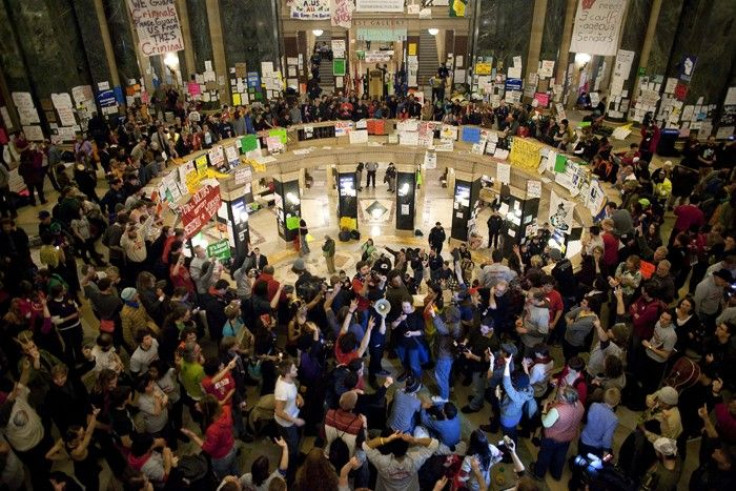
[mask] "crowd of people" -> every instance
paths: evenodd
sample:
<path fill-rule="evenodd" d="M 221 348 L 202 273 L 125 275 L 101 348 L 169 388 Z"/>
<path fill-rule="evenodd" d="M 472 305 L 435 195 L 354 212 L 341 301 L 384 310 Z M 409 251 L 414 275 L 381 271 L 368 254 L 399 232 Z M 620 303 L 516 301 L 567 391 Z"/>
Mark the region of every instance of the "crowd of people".
<path fill-rule="evenodd" d="M 488 108 L 441 101 L 427 109 L 410 97 L 379 102 L 329 96 L 300 105 L 286 100 L 235 108 L 206 116 L 167 93 L 166 104 L 177 113 L 173 124 L 159 123 L 142 108 L 113 130 L 97 115 L 73 146 L 74 180 L 64 170 L 58 141 L 35 147 L 17 133 L 8 145 L 7 158 L 36 173 L 35 189 L 44 204 L 43 179 L 47 174 L 61 193 L 51 212 L 39 212 L 40 264 L 31 258 L 31 232 L 16 226 L 14 202 L 5 194 L 0 242 L 1 301 L 0 480 L 7 489 L 21 489 L 28 480 L 35 489 L 99 489 L 102 459 L 126 489 L 375 489 L 379 490 L 488 489 L 505 462 L 514 476 L 505 487 L 538 490 L 546 474 L 559 481 L 571 456 L 571 490 L 594 486 L 671 490 L 680 482 L 688 437 L 702 436 L 699 464 L 689 483 L 693 489 L 732 489 L 735 481 L 736 403 L 729 397 L 736 385 L 736 294 L 736 236 L 731 159 L 690 146 L 684 164 L 651 169 L 651 155 L 633 148 L 619 157 L 632 161 L 615 174 L 623 204 L 609 203 L 584 236 L 580 268 L 547 243 L 550 234 L 544 227 L 505 257 L 502 223 L 489 219 L 489 249 L 476 253 L 477 269 L 467 268 L 473 257 L 465 243 L 451 246 L 440 222 L 428 234 L 427 248 L 394 250 L 367 240 L 353 272 L 334 269 L 335 242 L 328 238 L 323 249 L 332 276 L 321 278 L 304 259 L 320 254 L 303 248 L 291 268 L 298 280 L 288 286 L 257 247 L 228 265 L 209 257 L 201 245 L 190 250 L 183 230 L 165 225 L 161 208 L 142 194 L 142 186 L 158 174 L 170 158 L 212 145 L 217 140 L 291 122 L 374 117 L 441 119 L 460 124 L 496 124 L 511 137 L 530 119 L 525 106 Z M 620 448 L 613 447 L 622 404 L 640 414 L 639 423 Z M 679 167 L 698 168 L 688 193 L 677 194 L 665 185 Z M 480 412 L 489 422 L 464 433 L 460 418 Z M 521 438 L 539 446 L 534 463 L 516 453 Z M 669 239 L 659 233 L 669 205 L 676 216 Z M 109 185 L 101 198 L 95 188 L 98 165 L 105 172 Z M 243 446 L 257 455 L 249 470 L 240 467 Z M 270 462 L 261 445 L 279 447 L 279 462 Z M 88 304 L 95 320 L 83 330 L 82 304 Z M 467 402 L 459 396 L 458 386 L 471 387 Z M 53 461 L 72 461 L 64 472 Z"/>

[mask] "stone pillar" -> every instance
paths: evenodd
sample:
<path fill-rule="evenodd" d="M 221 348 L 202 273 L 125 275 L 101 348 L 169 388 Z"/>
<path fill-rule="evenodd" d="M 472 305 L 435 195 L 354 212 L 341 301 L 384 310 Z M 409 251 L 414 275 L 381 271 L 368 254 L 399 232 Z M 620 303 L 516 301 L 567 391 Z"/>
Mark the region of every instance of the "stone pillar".
<path fill-rule="evenodd" d="M 560 52 L 558 60 L 555 80 L 556 84 L 566 86 L 566 78 L 569 61 L 569 54 L 573 29 L 577 6 L 577 0 L 567 0 L 567 5 L 565 13 L 565 18 L 562 39 L 560 46 Z M 563 97 L 560 93 L 559 97 Z"/>
<path fill-rule="evenodd" d="M 220 11 L 219 0 L 206 0 L 206 4 L 209 17 L 209 27 L 210 35 L 213 51 L 213 66 L 218 82 L 218 86 L 220 90 L 220 101 L 230 103 L 228 76 L 228 69 L 225 56 L 224 39 Z M 223 86 L 219 85 L 220 77 L 224 77 L 226 83 Z"/>
<path fill-rule="evenodd" d="M 117 65 L 106 19 L 102 0 L 94 0 L 94 5 L 99 27 L 101 33 L 101 37 L 110 73 L 110 81 L 111 87 L 121 86 Z"/>
<path fill-rule="evenodd" d="M 180 65 L 181 72 L 183 81 L 185 86 L 190 77 L 190 75 L 196 72 L 196 68 L 194 58 L 194 47 L 192 41 L 188 10 L 186 0 L 176 0 L 176 7 L 178 12 L 181 30 L 185 48 L 183 53 L 184 59 L 184 63 Z"/>
<path fill-rule="evenodd" d="M 526 70 L 524 71 L 525 79 L 528 79 L 528 74 L 537 72 L 541 49 L 547 10 L 548 0 L 535 0 L 534 5 L 534 12 L 532 22 L 530 43 L 527 61 L 525 65 Z"/>
<path fill-rule="evenodd" d="M 655 36 L 660 12 L 662 4 L 662 0 L 653 0 L 652 7 L 650 13 L 647 29 L 643 44 L 640 52 L 639 63 L 639 68 L 646 68 L 648 64 L 651 51 Z M 635 80 L 632 90 L 636 94 L 639 86 L 640 70 L 637 68 Z"/>

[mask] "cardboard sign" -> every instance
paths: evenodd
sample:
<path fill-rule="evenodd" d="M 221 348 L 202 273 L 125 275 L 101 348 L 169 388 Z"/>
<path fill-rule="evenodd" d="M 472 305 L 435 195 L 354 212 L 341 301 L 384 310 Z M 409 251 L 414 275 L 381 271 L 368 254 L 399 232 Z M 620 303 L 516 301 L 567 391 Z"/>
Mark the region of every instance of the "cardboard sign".
<path fill-rule="evenodd" d="M 226 260 L 231 258 L 231 251 L 228 240 L 226 239 L 214 243 L 207 246 L 207 254 L 209 258 L 216 258 L 220 260 Z"/>

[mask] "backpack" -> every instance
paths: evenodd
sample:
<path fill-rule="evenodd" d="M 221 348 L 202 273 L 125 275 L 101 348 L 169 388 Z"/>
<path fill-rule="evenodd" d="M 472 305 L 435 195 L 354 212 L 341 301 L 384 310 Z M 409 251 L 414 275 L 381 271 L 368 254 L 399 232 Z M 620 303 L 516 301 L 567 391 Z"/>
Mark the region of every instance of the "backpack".
<path fill-rule="evenodd" d="M 699 380 L 701 373 L 701 369 L 699 365 L 687 357 L 683 356 L 676 361 L 664 381 L 663 386 L 669 386 L 675 389 L 680 393 L 685 390 L 695 385 Z"/>

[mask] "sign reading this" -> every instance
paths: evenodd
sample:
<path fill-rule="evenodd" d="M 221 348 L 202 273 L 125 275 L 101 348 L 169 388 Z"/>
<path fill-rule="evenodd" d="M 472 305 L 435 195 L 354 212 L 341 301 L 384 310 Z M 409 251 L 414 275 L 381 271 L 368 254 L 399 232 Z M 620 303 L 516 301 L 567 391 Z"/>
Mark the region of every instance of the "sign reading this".
<path fill-rule="evenodd" d="M 179 20 L 175 5 L 175 0 L 127 0 L 133 23 L 138 33 L 140 51 L 146 57 L 184 50 L 184 45 L 181 32 Z"/>

